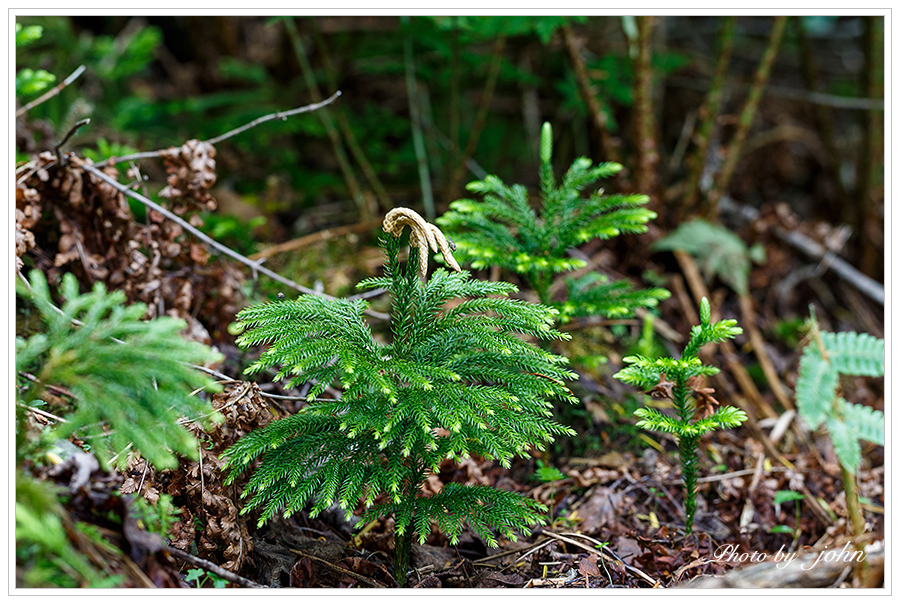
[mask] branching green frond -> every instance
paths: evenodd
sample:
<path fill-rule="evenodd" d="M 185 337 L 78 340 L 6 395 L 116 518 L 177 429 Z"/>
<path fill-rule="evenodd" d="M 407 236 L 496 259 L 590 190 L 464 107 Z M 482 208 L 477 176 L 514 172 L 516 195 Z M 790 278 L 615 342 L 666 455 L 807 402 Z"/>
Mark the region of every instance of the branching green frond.
<path fill-rule="evenodd" d="M 420 542 L 424 542 L 430 532 L 431 522 L 438 524 L 453 544 L 457 543 L 465 524 L 491 547 L 498 547 L 494 531 L 515 542 L 518 533 L 528 536 L 534 525 L 546 525 L 545 506 L 520 494 L 489 487 L 451 484 L 445 486 L 441 492 L 431 497 L 419 497 L 416 501 L 417 526 L 415 532 Z"/>
<path fill-rule="evenodd" d="M 689 377 L 703 374 L 703 366 L 700 360 L 695 357 L 676 359 L 667 358 L 649 359 L 638 355 L 623 358 L 623 361 L 630 364 L 613 376 L 624 382 L 644 389 L 648 389 L 657 384 L 662 373 L 671 378 L 678 376 L 684 376 L 685 380 Z"/>
<path fill-rule="evenodd" d="M 813 344 L 805 349 L 800 361 L 799 374 L 796 385 L 796 398 L 798 410 L 805 421 L 811 429 L 816 429 L 825 421 L 831 412 L 832 402 L 835 396 L 835 390 L 838 384 L 838 374 L 827 360 L 822 357 Z"/>
<path fill-rule="evenodd" d="M 736 326 L 737 321 L 728 319 L 719 321 L 713 324 L 705 323 L 699 326 L 692 327 L 690 340 L 683 353 L 685 357 L 695 357 L 704 346 L 711 343 L 715 343 L 725 341 L 743 333 L 742 328 Z"/>
<path fill-rule="evenodd" d="M 833 416 L 826 419 L 825 424 L 831 437 L 835 452 L 841 464 L 850 471 L 854 473 L 859 466 L 862 459 L 862 454 L 861 447 L 859 443 L 859 435 L 852 430 L 851 426 L 838 418 Z"/>
<path fill-rule="evenodd" d="M 839 413 L 851 432 L 861 439 L 883 446 L 885 442 L 885 418 L 883 412 L 864 405 L 848 403 L 845 399 L 839 398 Z"/>
<path fill-rule="evenodd" d="M 879 377 L 884 375 L 884 340 L 865 333 L 842 332 L 837 333 L 821 332 L 821 338 L 827 352 L 831 365 L 840 374 Z"/>
<path fill-rule="evenodd" d="M 624 233 L 642 233 L 647 231 L 646 223 L 657 217 L 656 213 L 645 208 L 627 207 L 608 212 L 593 220 L 578 232 L 579 243 L 595 238 L 608 239 Z M 640 201 L 646 203 L 650 198 L 641 197 Z"/>
<path fill-rule="evenodd" d="M 628 318 L 633 316 L 638 308 L 652 308 L 657 306 L 659 302 L 670 297 L 670 292 L 662 288 L 654 288 L 636 291 L 626 280 L 611 281 L 604 275 L 597 273 L 590 273 L 580 278 L 567 280 L 568 299 L 557 305 L 560 313 L 560 322 L 565 322 L 575 317 L 586 316 L 600 316 L 610 318 Z"/>
<path fill-rule="evenodd" d="M 699 434 L 704 434 L 712 431 L 718 428 L 724 429 L 738 427 L 744 422 L 747 421 L 748 417 L 745 412 L 729 405 L 718 409 L 709 416 L 698 421 L 694 425 L 694 430 Z"/>
<path fill-rule="evenodd" d="M 860 438 L 884 445 L 884 416 L 882 412 L 865 406 L 852 404 L 837 396 L 840 374 L 878 377 L 884 375 L 884 341 L 869 335 L 850 332 L 834 333 L 820 332 L 814 318 L 812 322 L 813 341 L 804 350 L 800 361 L 796 392 L 797 406 L 801 416 L 811 429 L 815 429 L 824 423 L 831 437 L 837 456 L 844 467 L 854 474 L 861 461 Z"/>
<path fill-rule="evenodd" d="M 671 416 L 666 415 L 655 409 L 649 408 L 642 408 L 635 411 L 635 415 L 641 419 L 637 422 L 637 426 L 644 429 L 670 433 L 678 435 L 690 434 L 690 426 L 686 426 L 676 418 Z"/>
<path fill-rule="evenodd" d="M 47 281 L 38 270 L 29 274 L 31 289 L 17 282 L 17 294 L 35 304 L 48 327 L 47 333 L 17 340 L 16 369 L 36 373 L 42 382 L 65 385 L 76 397 L 75 412 L 54 429 L 58 438 L 64 438 L 75 431 L 96 450 L 102 463 L 131 444 L 156 467 L 172 467 L 177 462 L 172 452 L 196 457 L 196 439 L 177 422 L 182 417 L 212 419 L 208 404 L 190 393 L 197 387 L 215 389 L 212 380 L 191 366 L 216 360 L 221 357 L 202 344 L 182 338 L 185 322 L 167 316 L 142 322 L 147 307 L 141 304 L 126 306 L 124 292 L 107 292 L 102 283 L 97 283 L 91 292 L 80 295 L 74 275 L 64 275 L 60 291 L 65 300 L 60 313 L 54 309 Z M 35 391 L 24 396 L 37 396 Z"/>

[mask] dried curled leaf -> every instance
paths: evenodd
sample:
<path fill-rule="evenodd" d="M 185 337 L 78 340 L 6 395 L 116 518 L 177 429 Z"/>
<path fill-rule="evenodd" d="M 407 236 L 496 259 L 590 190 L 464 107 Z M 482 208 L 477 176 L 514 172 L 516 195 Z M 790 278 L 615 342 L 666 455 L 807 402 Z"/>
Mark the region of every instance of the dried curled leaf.
<path fill-rule="evenodd" d="M 661 373 L 658 382 L 653 388 L 645 393 L 656 399 L 667 399 L 672 400 L 673 396 L 673 389 L 676 384 L 668 379 L 665 373 Z"/>
<path fill-rule="evenodd" d="M 273 417 L 256 383 L 240 382 L 213 396 L 212 407 L 224 416 L 224 422 L 215 425 L 205 432 L 194 422 L 189 427 L 203 444 L 200 461 L 183 460 L 179 467 L 170 471 L 156 472 L 152 467 L 147 470 L 143 460 L 132 460 L 126 480 L 121 489 L 122 493 L 136 492 L 140 487 L 140 494 L 149 499 L 158 498 L 160 492 L 164 491 L 177 498 L 176 503 L 182 509 L 181 522 L 173 528 L 173 546 L 187 551 L 193 543 L 201 557 L 212 560 L 227 570 L 238 573 L 252 549 L 246 518 L 240 515 L 240 500 L 241 484 L 223 485 L 224 472 L 219 454 L 244 435 L 271 422 Z M 202 525 L 203 531 L 194 530 L 194 518 Z"/>
<path fill-rule="evenodd" d="M 712 396 L 715 392 L 714 388 L 704 387 L 703 377 L 699 376 L 693 376 L 688 380 L 687 384 L 693 393 L 696 399 L 695 419 L 698 420 L 708 417 L 714 413 L 716 409 L 720 407 L 721 403 Z"/>
<path fill-rule="evenodd" d="M 428 260 L 428 251 L 441 252 L 445 262 L 457 272 L 462 272 L 460 267 L 453 256 L 455 245 L 447 239 L 439 228 L 429 223 L 416 212 L 407 208 L 396 208 L 388 212 L 384 219 L 383 226 L 384 231 L 393 235 L 398 238 L 407 225 L 410 229 L 410 247 L 418 248 L 419 258 L 419 272 L 422 279 L 426 279 Z"/>

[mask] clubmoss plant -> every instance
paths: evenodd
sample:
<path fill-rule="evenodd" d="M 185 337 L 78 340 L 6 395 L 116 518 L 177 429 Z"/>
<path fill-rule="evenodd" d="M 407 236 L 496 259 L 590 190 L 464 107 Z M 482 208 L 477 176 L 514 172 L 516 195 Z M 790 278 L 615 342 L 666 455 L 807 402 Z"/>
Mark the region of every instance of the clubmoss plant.
<path fill-rule="evenodd" d="M 695 496 L 698 473 L 698 443 L 703 435 L 718 428 L 730 428 L 738 426 L 748 418 L 744 412 L 732 406 L 721 406 L 712 396 L 712 389 L 703 387 L 703 377 L 718 374 L 717 368 L 703 364 L 698 355 L 703 346 L 710 343 L 721 342 L 743 332 L 732 319 L 711 323 L 709 301 L 703 297 L 700 306 L 701 325 L 692 327 L 690 338 L 680 359 L 666 358 L 650 359 L 640 356 L 625 357 L 624 361 L 629 365 L 613 376 L 622 381 L 647 390 L 652 389 L 651 394 L 657 397 L 672 399 L 677 416 L 673 417 L 651 408 L 638 409 L 635 413 L 640 419 L 637 425 L 645 429 L 673 433 L 678 441 L 685 498 L 686 532 L 691 534 L 696 506 Z"/>
<path fill-rule="evenodd" d="M 576 401 L 563 382 L 574 375 L 563 368 L 565 358 L 549 353 L 520 337 L 564 338 L 552 328 L 555 312 L 552 308 L 507 298 L 517 288 L 509 283 L 472 280 L 467 272 L 439 269 L 426 279 L 428 249 L 442 252 L 448 265 L 457 268 L 442 232 L 410 210 L 398 208 L 386 215 L 381 243 L 385 257 L 384 276 L 363 281 L 360 288 L 386 288 L 392 296 L 390 344 L 375 339 L 363 315 L 366 301 L 307 296 L 250 307 L 240 312 L 237 319 L 246 330 L 238 340 L 242 347 L 269 344 L 250 374 L 274 367 L 287 386 L 312 383 L 306 408 L 244 437 L 226 452 L 230 482 L 259 461 L 244 493 L 249 499 L 244 510 L 261 509 L 260 525 L 277 513 L 289 515 L 310 505 L 313 516 L 336 504 L 349 513 L 362 503 L 365 508 L 359 527 L 378 517 L 393 515 L 396 530 L 395 577 L 403 586 L 413 536 L 423 543 L 435 525 L 455 544 L 465 524 L 492 546 L 497 545 L 493 530 L 513 540 L 517 531 L 528 534 L 532 525 L 545 523 L 541 504 L 515 493 L 489 487 L 448 484 L 438 493 L 428 496 L 421 491 L 425 480 L 444 460 L 480 456 L 508 467 L 512 458 L 536 447 L 541 450 L 558 435 L 574 433 L 551 419 L 552 400 Z M 420 251 L 401 264 L 401 233 L 408 225 L 411 245 Z M 342 387 L 340 399 L 317 398 L 332 384 Z"/>
<path fill-rule="evenodd" d="M 483 195 L 483 200 L 461 199 L 451 203 L 451 210 L 437 220 L 455 239 L 460 261 L 477 269 L 498 265 L 521 275 L 543 303 L 559 309 L 561 323 L 582 316 L 631 317 L 637 307 L 653 307 L 671 294 L 663 288 L 636 290 L 626 280 L 612 281 L 605 275 L 593 272 L 566 281 L 566 292 L 555 302 L 553 282 L 557 275 L 583 268 L 588 264 L 583 260 L 571 257 L 568 250 L 596 238 L 607 239 L 626 233 L 646 233 L 648 222 L 656 217 L 655 213 L 643 207 L 650 199 L 645 195 L 604 195 L 601 188 L 583 199 L 582 191 L 599 180 L 611 177 L 623 169 L 620 164 L 609 162 L 592 166 L 591 159 L 577 158 L 558 184 L 552 166 L 552 128 L 545 122 L 541 133 L 540 156 L 541 207 L 538 213 L 529 202 L 527 189 L 521 185 L 506 186 L 496 175 L 466 185 L 469 191 Z"/>
<path fill-rule="evenodd" d="M 20 457 L 30 445 L 25 442 L 25 408 L 38 400 L 47 384 L 64 385 L 74 394 L 74 410 L 45 437 L 49 442 L 70 437 L 75 431 L 95 451 L 101 464 L 130 445 L 157 468 L 171 468 L 177 465 L 176 453 L 192 457 L 197 456 L 197 440 L 179 421 L 182 417 L 202 418 L 204 426 L 221 417 L 210 412 L 209 403 L 190 393 L 196 388 L 219 389 L 210 378 L 191 365 L 221 360 L 221 356 L 202 344 L 185 339 L 179 334 L 185 327 L 184 321 L 166 316 L 145 322 L 146 304 L 125 305 L 125 295 L 122 291 L 108 292 L 103 284 L 97 282 L 90 293 L 80 294 L 76 278 L 70 274 L 63 275 L 59 291 L 65 302 L 60 309 L 54 308 L 48 283 L 40 270 L 29 273 L 30 285 L 16 281 L 17 295 L 33 304 L 46 325 L 46 331 L 16 341 L 16 371 L 32 373 L 38 378 L 17 393 L 17 450 Z"/>
<path fill-rule="evenodd" d="M 176 454 L 197 457 L 197 439 L 178 421 L 187 416 L 208 428 L 219 415 L 211 412 L 210 404 L 191 392 L 196 389 L 218 390 L 214 382 L 191 365 L 221 360 L 221 356 L 206 346 L 181 337 L 186 322 L 167 316 L 144 322 L 145 304 L 126 305 L 123 291 L 108 292 L 102 283 L 95 283 L 91 292 L 81 293 L 75 276 L 65 273 L 57 294 L 64 302 L 56 308 L 49 284 L 41 271 L 32 270 L 27 281 L 16 279 L 16 296 L 29 307 L 20 309 L 21 315 L 38 319 L 39 332 L 16 338 L 16 472 L 15 531 L 17 581 L 25 587 L 114 587 L 125 579 L 120 575 L 108 576 L 85 556 L 83 545 L 92 533 L 72 522 L 61 505 L 56 484 L 35 477 L 41 463 L 60 463 L 58 442 L 78 453 L 82 450 L 66 440 L 76 433 L 105 468 L 114 456 L 123 467 L 129 456 L 119 454 L 132 447 L 157 468 L 176 467 Z M 59 421 L 37 433 L 30 418 L 34 412 Z M 46 395 L 56 386 L 66 387 L 66 398 Z"/>

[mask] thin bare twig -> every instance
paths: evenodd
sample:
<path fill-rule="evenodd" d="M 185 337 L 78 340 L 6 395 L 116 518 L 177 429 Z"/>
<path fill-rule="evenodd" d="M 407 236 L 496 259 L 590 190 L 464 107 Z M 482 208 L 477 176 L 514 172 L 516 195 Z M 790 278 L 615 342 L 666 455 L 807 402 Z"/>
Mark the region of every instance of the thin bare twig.
<path fill-rule="evenodd" d="M 298 555 L 307 557 L 326 566 L 335 571 L 342 574 L 345 574 L 372 587 L 379 588 L 386 588 L 386 586 L 374 580 L 346 568 L 341 567 L 326 560 L 301 550 L 290 549 L 289 551 Z"/>
<path fill-rule="evenodd" d="M 835 123 L 832 112 L 827 105 L 815 103 L 812 108 L 815 126 L 826 152 L 823 164 L 830 176 L 832 184 L 837 190 L 839 194 L 832 198 L 830 206 L 834 216 L 841 216 L 845 207 L 852 207 L 844 180 L 841 176 L 840 161 L 841 156 L 836 142 Z M 806 86 L 811 94 L 818 94 L 824 89 L 815 57 L 813 46 L 807 34 L 803 16 L 792 16 L 799 45 L 802 72 Z"/>
<path fill-rule="evenodd" d="M 531 550 L 552 541 L 553 540 L 548 538 L 537 543 L 506 551 L 498 552 L 480 559 L 473 561 L 473 565 L 477 566 L 481 565 L 486 566 L 492 566 L 485 563 L 493 560 L 503 558 L 507 556 L 517 554 L 524 551 Z"/>
<path fill-rule="evenodd" d="M 494 43 L 491 63 L 474 124 L 469 134 L 465 150 L 457 162 L 447 186 L 448 198 L 452 199 L 456 197 L 456 191 L 465 171 L 466 160 L 474 155 L 482 132 L 485 125 L 491 102 L 492 102 L 502 60 L 502 53 L 505 46 L 505 38 L 499 36 Z"/>
<path fill-rule="evenodd" d="M 884 111 L 884 100 L 877 98 L 851 97 L 777 86 L 767 86 L 764 92 L 765 96 L 788 99 L 815 105 L 845 110 L 878 111 Z M 698 78 L 691 78 L 680 76 L 672 76 L 666 79 L 667 84 L 699 91 L 708 91 L 711 82 Z M 728 82 L 725 87 L 727 92 L 751 90 L 752 86 L 733 82 Z"/>
<path fill-rule="evenodd" d="M 260 261 L 254 261 L 218 242 L 170 211 L 144 196 L 132 191 L 114 179 L 105 174 L 92 165 L 85 163 L 81 163 L 80 167 L 106 182 L 124 194 L 140 202 L 178 224 L 183 228 L 211 247 L 249 267 L 255 272 L 261 273 L 276 281 L 303 293 L 320 296 L 329 299 L 335 299 L 334 297 L 303 286 L 264 267 Z M 366 309 L 365 313 L 372 317 L 385 320 L 389 317 L 385 314 Z"/>
<path fill-rule="evenodd" d="M 302 248 L 313 244 L 354 233 L 358 233 L 368 231 L 376 227 L 381 224 L 382 220 L 374 220 L 351 225 L 326 229 L 313 233 L 282 243 L 273 246 L 250 256 L 250 260 L 257 261 L 268 258 L 274 255 Z"/>
<path fill-rule="evenodd" d="M 59 84 L 38 98 L 30 102 L 21 108 L 16 113 L 16 117 L 20 117 L 33 108 L 39 105 L 57 95 L 66 87 L 76 80 L 86 69 L 84 65 L 80 65 L 75 71 Z"/>
<path fill-rule="evenodd" d="M 214 145 L 263 123 L 278 119 L 285 120 L 291 116 L 317 110 L 330 104 L 342 95 L 339 90 L 323 101 L 285 111 L 269 114 L 256 119 L 242 126 L 210 139 L 203 141 Z M 169 148 L 152 151 L 142 152 L 123 156 L 110 158 L 95 165 L 101 167 L 129 161 L 159 157 Z"/>
<path fill-rule="evenodd" d="M 44 385 L 48 391 L 58 396 L 62 396 L 73 400 L 76 398 L 74 394 L 65 388 L 51 384 L 44 384 Z M 19 375 L 33 382 L 42 383 L 38 377 L 30 373 L 23 371 L 18 371 Z"/>
<path fill-rule="evenodd" d="M 788 396 L 788 392 L 781 380 L 766 350 L 763 338 L 756 324 L 755 312 L 753 308 L 753 301 L 749 293 L 739 294 L 739 299 L 744 326 L 747 330 L 755 354 L 772 391 L 779 402 L 785 410 L 794 409 L 794 405 Z"/>
<path fill-rule="evenodd" d="M 393 204 L 371 163 L 359 143 L 344 113 L 339 106 L 334 106 L 334 118 L 351 154 L 359 165 L 385 212 L 392 208 Z M 332 62 L 323 36 L 316 20 L 311 21 L 314 38 L 326 69 L 330 84 L 333 88 L 337 88 L 335 73 L 335 68 Z"/>
<path fill-rule="evenodd" d="M 161 549 L 166 552 L 175 557 L 185 561 L 198 568 L 210 572 L 239 586 L 249 588 L 267 588 L 267 586 L 259 584 L 249 579 L 240 576 L 217 565 L 210 561 L 195 556 L 167 545 Z"/>
<path fill-rule="evenodd" d="M 626 563 L 618 557 L 608 554 L 603 550 L 608 550 L 612 553 L 606 545 L 601 548 L 593 547 L 585 545 L 569 537 L 556 534 L 547 530 L 543 530 L 543 533 L 553 538 L 592 553 L 597 554 L 611 562 L 622 564 L 627 570 L 641 578 L 653 587 L 660 586 L 660 581 L 654 579 L 642 571 Z M 594 541 L 592 538 L 582 535 L 577 536 Z"/>
<path fill-rule="evenodd" d="M 75 123 L 72 127 L 58 143 L 54 147 L 55 154 L 58 162 L 62 163 L 62 159 L 60 155 L 60 150 L 70 139 L 76 132 L 77 130 L 91 122 L 90 118 L 84 118 Z"/>
<path fill-rule="evenodd" d="M 352 166 L 347 157 L 341 137 L 328 110 L 324 110 L 318 114 L 331 144 L 348 190 L 356 205 L 361 217 L 364 219 L 373 213 L 366 200 Z M 304 80 L 313 100 L 319 100 L 321 96 L 308 55 L 293 18 L 285 19 L 284 24 L 302 72 Z"/>
<path fill-rule="evenodd" d="M 847 262 L 835 255 L 828 259 L 829 251 L 825 247 L 797 231 L 788 231 L 775 227 L 772 232 L 780 239 L 811 257 L 824 262 L 827 260 L 827 266 L 845 280 L 867 296 L 883 306 L 885 302 L 885 292 L 882 284 L 863 274 Z M 727 196 L 723 196 L 720 202 L 721 210 L 737 215 L 746 220 L 751 221 L 758 217 L 759 211 L 752 207 L 740 205 Z"/>
<path fill-rule="evenodd" d="M 214 145 L 265 122 L 277 119 L 284 120 L 291 116 L 317 110 L 330 104 L 343 94 L 339 90 L 326 99 L 309 105 L 290 110 L 267 115 L 256 119 L 245 125 L 208 140 L 204 142 Z"/>
<path fill-rule="evenodd" d="M 50 413 L 34 407 L 17 402 L 17 406 L 28 410 L 39 415 L 41 415 L 49 419 L 63 423 L 70 423 L 69 420 L 62 418 Z"/>
<path fill-rule="evenodd" d="M 427 119 L 423 119 L 423 125 L 437 142 L 444 148 L 451 151 L 451 155 L 457 155 L 461 152 L 457 144 L 435 126 L 433 122 Z M 488 172 L 470 157 L 465 160 L 465 165 L 476 179 L 482 180 L 488 176 Z"/>
<path fill-rule="evenodd" d="M 871 111 L 884 111 L 884 100 L 879 98 L 849 97 L 812 91 L 798 90 L 782 87 L 772 86 L 767 88 L 766 94 L 773 96 L 810 103 L 815 105 L 840 109 L 845 109 Z"/>

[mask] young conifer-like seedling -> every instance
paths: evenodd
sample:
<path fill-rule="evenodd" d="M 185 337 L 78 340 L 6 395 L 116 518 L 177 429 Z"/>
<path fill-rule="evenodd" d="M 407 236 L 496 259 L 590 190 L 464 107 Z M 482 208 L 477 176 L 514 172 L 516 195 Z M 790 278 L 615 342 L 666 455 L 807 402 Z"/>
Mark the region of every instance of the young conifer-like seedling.
<path fill-rule="evenodd" d="M 25 409 L 41 396 L 46 384 L 64 384 L 72 393 L 76 402 L 71 413 L 47 435 L 53 440 L 65 439 L 86 426 L 94 426 L 78 436 L 88 443 L 104 467 L 110 457 L 126 460 L 127 456 L 118 454 L 132 447 L 157 468 L 173 468 L 179 463 L 175 454 L 197 456 L 197 440 L 178 420 L 200 418 L 206 427 L 221 415 L 210 413 L 209 403 L 190 393 L 195 388 L 217 389 L 214 382 L 191 365 L 221 360 L 221 356 L 206 346 L 183 338 L 180 333 L 185 327 L 184 321 L 167 316 L 143 322 L 147 307 L 141 303 L 126 305 L 126 295 L 120 291 L 108 292 L 102 283 L 95 283 L 91 292 L 81 294 L 75 275 L 67 274 L 62 277 L 59 293 L 64 300 L 61 308 L 55 308 L 48 281 L 40 271 L 32 270 L 28 282 L 16 280 L 17 295 L 33 304 L 47 329 L 26 339 L 16 338 L 16 368 L 20 373 L 33 372 L 38 378 L 17 394 L 17 438 L 25 446 Z"/>
<path fill-rule="evenodd" d="M 552 130 L 549 123 L 544 123 L 540 144 L 540 172 L 541 204 L 538 213 L 529 202 L 527 189 L 521 185 L 506 186 L 496 175 L 466 185 L 469 191 L 483 195 L 483 200 L 463 199 L 451 203 L 451 210 L 437 221 L 455 238 L 460 261 L 478 269 L 497 265 L 519 274 L 537 294 L 542 303 L 556 307 L 560 312 L 560 322 L 566 322 L 575 317 L 596 316 L 619 318 L 632 316 L 637 307 L 655 307 L 659 301 L 669 297 L 669 292 L 662 288 L 636 290 L 625 280 L 613 281 L 599 272 L 590 272 L 578 278 L 567 278 L 565 295 L 558 301 L 553 300 L 553 282 L 557 275 L 586 267 L 586 261 L 570 256 L 569 250 L 593 239 L 608 239 L 624 233 L 642 233 L 647 231 L 646 223 L 657 215 L 643 206 L 650 200 L 646 195 L 604 195 L 602 189 L 594 191 L 585 199 L 581 192 L 599 180 L 611 177 L 623 169 L 620 164 L 609 162 L 593 166 L 590 159 L 582 157 L 575 160 L 561 181 L 557 183 L 552 164 Z"/>
<path fill-rule="evenodd" d="M 703 387 L 703 377 L 717 374 L 719 370 L 715 367 L 704 365 L 697 355 L 705 344 L 724 341 L 742 333 L 735 320 L 723 320 L 712 324 L 709 302 L 703 297 L 700 306 L 701 325 L 692 327 L 690 339 L 680 359 L 666 358 L 650 359 L 639 356 L 626 357 L 624 361 L 630 364 L 613 376 L 626 383 L 648 390 L 652 388 L 651 394 L 656 397 L 672 399 L 677 416 L 673 417 L 651 408 L 638 409 L 635 413 L 640 419 L 637 425 L 642 428 L 674 434 L 678 441 L 685 498 L 686 531 L 689 535 L 692 531 L 696 504 L 695 497 L 698 474 L 698 447 L 701 436 L 718 428 L 732 428 L 740 425 L 748 418 L 744 412 L 732 406 L 721 406 L 712 396 L 712 389 Z"/>
<path fill-rule="evenodd" d="M 245 331 L 238 340 L 242 346 L 269 345 L 248 373 L 274 367 L 287 386 L 311 383 L 308 407 L 247 435 L 226 452 L 230 481 L 259 461 L 244 493 L 249 500 L 244 511 L 260 508 L 260 525 L 277 513 L 292 514 L 310 505 L 313 516 L 336 504 L 349 513 L 362 503 L 366 509 L 358 526 L 379 517 L 393 515 L 396 533 L 395 578 L 403 586 L 413 536 L 423 543 L 436 525 L 455 544 L 465 525 L 492 546 L 496 546 L 495 531 L 513 540 L 517 531 L 528 535 L 531 526 L 545 523 L 542 505 L 519 494 L 489 487 L 448 484 L 438 493 L 427 496 L 421 491 L 426 478 L 445 460 L 476 456 L 498 460 L 503 467 L 533 447 L 541 450 L 558 435 L 574 433 L 551 419 L 552 400 L 577 401 L 563 383 L 574 375 L 563 367 L 565 358 L 544 351 L 520 336 L 542 339 L 565 337 L 553 329 L 554 309 L 508 298 L 517 288 L 509 283 L 477 281 L 458 269 L 442 232 L 410 210 L 398 208 L 386 215 L 381 243 L 385 255 L 384 277 L 365 279 L 359 287 L 387 289 L 392 297 L 390 343 L 376 340 L 363 316 L 366 301 L 308 296 L 250 307 L 237 315 Z M 428 249 L 442 252 L 446 262 L 458 272 L 439 269 L 426 279 Z M 419 249 L 401 264 L 401 234 L 408 225 L 410 246 Z M 342 386 L 342 397 L 334 399 L 317 398 L 332 384 Z"/>

